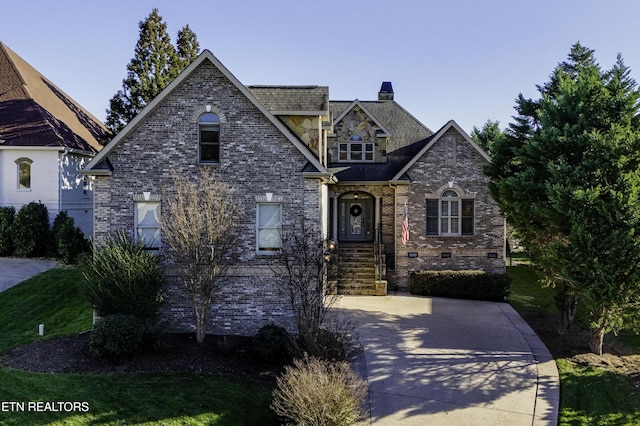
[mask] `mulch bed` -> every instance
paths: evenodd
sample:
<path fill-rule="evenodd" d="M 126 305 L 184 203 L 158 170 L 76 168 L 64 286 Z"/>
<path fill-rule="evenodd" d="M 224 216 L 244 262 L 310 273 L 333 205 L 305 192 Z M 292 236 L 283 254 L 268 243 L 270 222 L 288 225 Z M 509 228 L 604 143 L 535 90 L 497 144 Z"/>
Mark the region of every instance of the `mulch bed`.
<path fill-rule="evenodd" d="M 37 341 L 14 348 L 3 356 L 0 362 L 7 368 L 36 372 L 85 374 L 126 373 L 195 373 L 222 374 L 274 383 L 276 378 L 283 370 L 283 365 L 264 362 L 258 359 L 251 350 L 252 345 L 251 338 L 240 336 L 207 336 L 202 344 L 197 344 L 193 334 L 170 334 L 164 337 L 160 348 L 149 348 L 117 363 L 112 363 L 92 357 L 89 352 L 90 331 L 76 336 L 59 337 Z"/>

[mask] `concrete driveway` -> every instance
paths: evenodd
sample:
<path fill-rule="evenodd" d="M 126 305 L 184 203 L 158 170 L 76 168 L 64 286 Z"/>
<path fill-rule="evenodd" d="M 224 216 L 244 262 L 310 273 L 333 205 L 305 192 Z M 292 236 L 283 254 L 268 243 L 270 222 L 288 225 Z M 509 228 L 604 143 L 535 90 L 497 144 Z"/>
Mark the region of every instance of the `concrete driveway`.
<path fill-rule="evenodd" d="M 0 257 L 0 292 L 5 290 L 25 280 L 53 268 L 59 265 L 56 261 L 44 259 L 7 258 Z"/>
<path fill-rule="evenodd" d="M 357 367 L 368 380 L 370 418 L 361 424 L 390 425 L 557 425 L 559 397 L 559 381 L 557 367 L 544 344 L 510 305 L 503 303 L 484 302 L 438 298 L 405 296 L 346 296 L 341 298 L 337 307 L 360 322 L 360 339 L 366 351 Z"/>

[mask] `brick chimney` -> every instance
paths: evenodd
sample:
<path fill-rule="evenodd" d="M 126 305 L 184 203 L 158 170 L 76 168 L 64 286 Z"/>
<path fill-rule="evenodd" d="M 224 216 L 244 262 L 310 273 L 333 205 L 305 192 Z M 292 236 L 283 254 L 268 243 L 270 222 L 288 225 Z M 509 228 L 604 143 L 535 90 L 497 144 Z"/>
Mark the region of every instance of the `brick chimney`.
<path fill-rule="evenodd" d="M 385 81 L 387 82 L 383 82 L 380 90 L 378 94 L 378 100 L 382 101 L 385 100 L 393 100 L 394 98 L 394 92 L 392 87 L 392 83 L 389 81 Z"/>

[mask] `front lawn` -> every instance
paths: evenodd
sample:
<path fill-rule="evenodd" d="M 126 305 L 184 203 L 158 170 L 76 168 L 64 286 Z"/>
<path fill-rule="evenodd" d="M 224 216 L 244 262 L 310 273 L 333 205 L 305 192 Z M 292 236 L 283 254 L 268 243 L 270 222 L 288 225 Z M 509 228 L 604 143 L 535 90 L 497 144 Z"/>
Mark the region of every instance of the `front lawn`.
<path fill-rule="evenodd" d="M 271 388 L 268 384 L 216 375 L 194 374 L 78 375 L 31 373 L 0 368 L 0 424 L 18 425 L 31 424 L 71 424 L 75 425 L 130 424 L 193 425 L 207 424 L 218 425 L 261 425 L 278 424 L 270 410 Z M 81 268 L 58 268 L 35 277 L 0 294 L 0 355 L 18 345 L 40 339 L 37 324 L 45 324 L 45 338 L 78 333 L 91 328 L 92 313 L 89 305 L 78 291 L 77 284 L 82 278 Z M 78 409 L 68 412 L 64 409 L 73 407 L 73 402 L 81 403 Z"/>
<path fill-rule="evenodd" d="M 588 363 L 584 360 L 600 360 L 596 355 L 580 353 L 580 348 L 576 348 L 576 356 L 571 356 L 554 350 L 555 345 L 545 341 L 556 361 L 560 376 L 560 398 L 559 425 L 623 425 L 640 424 L 640 395 L 633 385 L 629 377 L 614 369 L 605 369 Z M 506 268 L 512 280 L 510 303 L 525 319 L 535 317 L 537 324 L 531 326 L 535 329 L 542 322 L 552 323 L 557 320 L 558 311 L 553 301 L 554 289 L 541 287 L 538 281 L 540 275 L 533 269 L 528 266 L 516 266 Z M 542 333 L 538 333 L 544 342 L 546 336 Z M 608 354 L 613 360 L 617 356 Z M 631 336 L 627 340 L 634 341 Z"/>

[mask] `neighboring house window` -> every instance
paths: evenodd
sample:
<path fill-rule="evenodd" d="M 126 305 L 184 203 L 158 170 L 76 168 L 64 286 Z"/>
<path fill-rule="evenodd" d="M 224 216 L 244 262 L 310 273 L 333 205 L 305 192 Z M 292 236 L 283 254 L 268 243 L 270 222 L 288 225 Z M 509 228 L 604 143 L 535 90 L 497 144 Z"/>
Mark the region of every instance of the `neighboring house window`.
<path fill-rule="evenodd" d="M 135 205 L 136 238 L 144 244 L 147 249 L 154 250 L 159 250 L 160 246 L 160 201 L 137 201 Z"/>
<path fill-rule="evenodd" d="M 373 162 L 374 156 L 374 143 L 367 143 L 363 142 L 361 137 L 356 135 L 357 136 L 352 136 L 348 142 L 339 143 L 339 160 L 349 162 Z"/>
<path fill-rule="evenodd" d="M 33 161 L 27 158 L 19 158 L 16 162 L 17 166 L 18 182 L 17 186 L 19 190 L 26 190 L 31 189 L 31 165 Z"/>
<path fill-rule="evenodd" d="M 201 115 L 198 121 L 199 133 L 199 163 L 220 163 L 220 120 L 217 114 L 211 113 L 206 113 Z"/>
<path fill-rule="evenodd" d="M 441 195 L 439 199 L 427 199 L 426 204 L 426 230 L 427 235 L 455 236 L 460 235 L 473 235 L 474 229 L 474 199 L 461 199 L 457 192 L 449 189 L 444 191 Z"/>
<path fill-rule="evenodd" d="M 272 254 L 278 251 L 282 246 L 281 232 L 282 224 L 282 203 L 257 203 L 257 250 L 259 254 Z"/>

